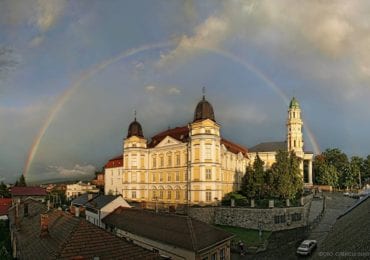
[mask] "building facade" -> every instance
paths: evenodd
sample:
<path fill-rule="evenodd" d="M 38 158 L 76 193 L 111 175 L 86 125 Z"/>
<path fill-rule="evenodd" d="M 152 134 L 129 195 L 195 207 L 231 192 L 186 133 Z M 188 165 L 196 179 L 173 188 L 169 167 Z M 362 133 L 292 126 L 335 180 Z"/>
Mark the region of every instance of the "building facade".
<path fill-rule="evenodd" d="M 99 191 L 99 190 L 96 186 L 89 183 L 84 183 L 80 181 L 80 182 L 74 184 L 70 184 L 66 186 L 66 192 L 65 192 L 67 199 L 72 199 L 77 197 L 85 193 L 98 193 Z"/>
<path fill-rule="evenodd" d="M 149 140 L 145 138 L 140 124 L 136 119 L 130 124 L 127 136 L 123 142 L 123 154 L 112 159 L 105 165 L 105 194 L 116 195 L 120 194 L 129 201 L 139 201 L 143 202 L 185 204 L 189 205 L 198 204 L 218 204 L 225 194 L 240 189 L 241 180 L 249 163 L 253 163 L 254 159 L 258 154 L 265 163 L 265 167 L 269 168 L 275 161 L 275 155 L 278 150 L 294 151 L 298 157 L 302 158 L 301 169 L 303 174 L 305 168 L 308 173 L 307 183 L 312 183 L 312 162 L 313 154 L 304 152 L 303 147 L 303 140 L 301 112 L 297 99 L 293 98 L 289 107 L 287 125 L 287 140 L 283 142 L 265 143 L 258 145 L 249 150 L 242 146 L 222 138 L 220 131 L 221 126 L 216 121 L 212 105 L 204 97 L 196 106 L 193 122 L 185 126 L 169 129 L 154 136 Z"/>
<path fill-rule="evenodd" d="M 195 110 L 193 122 L 185 126 L 169 129 L 154 136 L 149 141 L 144 137 L 141 125 L 135 120 L 130 124 L 127 136 L 123 142 L 123 155 L 112 159 L 105 165 L 105 194 L 121 194 L 126 199 L 133 201 L 140 201 L 159 202 L 179 204 L 217 204 L 225 194 L 240 188 L 241 180 L 244 174 L 248 160 L 246 148 L 231 142 L 221 137 L 220 132 L 220 125 L 216 122 L 212 105 L 204 97 L 198 104 Z"/>

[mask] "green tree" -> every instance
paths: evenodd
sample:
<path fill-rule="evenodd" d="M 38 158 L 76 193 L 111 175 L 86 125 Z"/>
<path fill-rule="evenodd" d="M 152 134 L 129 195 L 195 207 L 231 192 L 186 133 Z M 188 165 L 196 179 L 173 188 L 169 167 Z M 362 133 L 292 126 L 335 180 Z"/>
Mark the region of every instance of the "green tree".
<path fill-rule="evenodd" d="M 293 151 L 290 155 L 287 151 L 278 151 L 276 155 L 276 162 L 272 165 L 271 169 L 272 175 L 275 180 L 273 185 L 278 185 L 274 187 L 277 194 L 276 195 L 285 199 L 292 199 L 296 197 L 299 192 L 303 189 L 303 183 L 300 169 L 299 168 L 300 161 Z"/>
<path fill-rule="evenodd" d="M 22 174 L 18 180 L 16 181 L 15 186 L 21 187 L 25 187 L 27 186 L 25 178 L 23 174 Z"/>
<path fill-rule="evenodd" d="M 347 182 L 349 178 L 351 169 L 350 168 L 350 164 L 347 155 L 337 148 L 333 148 L 335 149 L 326 149 L 322 154 L 324 157 L 327 164 L 335 167 L 337 171 L 338 177 L 338 186 L 341 187 L 345 187 Z"/>
<path fill-rule="evenodd" d="M 369 180 L 370 178 L 370 156 L 369 154 L 366 158 L 365 160 L 364 158 L 362 169 L 362 181 Z"/>
<path fill-rule="evenodd" d="M 253 177 L 254 171 L 251 165 L 247 165 L 245 174 L 244 175 L 242 179 L 241 189 L 241 193 L 245 196 L 249 198 L 254 198 L 256 194 L 256 192 L 254 189 L 253 181 Z"/>
<path fill-rule="evenodd" d="M 255 196 L 256 195 L 260 199 L 263 194 L 264 182 L 264 177 L 265 173 L 264 168 L 264 163 L 260 158 L 258 154 L 257 155 L 253 164 L 253 170 L 254 172 L 252 177 L 253 181 L 254 189 L 256 192 Z"/>
<path fill-rule="evenodd" d="M 316 155 L 314 161 L 313 166 L 315 174 L 315 182 L 321 185 L 329 185 L 334 187 L 338 187 L 339 185 L 339 175 L 336 167 L 332 164 L 327 162 L 326 157 L 322 154 L 320 155 Z"/>
<path fill-rule="evenodd" d="M 0 197 L 7 198 L 11 197 L 10 196 L 10 193 L 8 188 L 4 182 L 1 182 L 0 185 Z"/>
<path fill-rule="evenodd" d="M 351 188 L 356 185 L 360 185 L 361 181 L 360 182 L 362 173 L 361 172 L 363 169 L 364 160 L 360 157 L 356 156 L 352 156 L 354 157 L 351 157 L 350 166 L 350 171 L 348 175 L 346 176 L 346 180 L 345 185 L 347 188 Z"/>

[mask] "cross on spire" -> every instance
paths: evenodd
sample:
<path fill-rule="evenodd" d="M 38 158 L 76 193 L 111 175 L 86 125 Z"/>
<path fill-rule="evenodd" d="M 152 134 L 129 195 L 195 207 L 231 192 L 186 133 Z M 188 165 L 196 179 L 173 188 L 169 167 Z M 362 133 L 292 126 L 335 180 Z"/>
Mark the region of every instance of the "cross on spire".
<path fill-rule="evenodd" d="M 134 113 L 134 121 L 136 121 L 136 118 L 137 112 L 135 108 Z"/>
<path fill-rule="evenodd" d="M 206 89 L 204 86 L 202 89 L 203 96 L 203 100 L 205 100 L 205 97 Z"/>

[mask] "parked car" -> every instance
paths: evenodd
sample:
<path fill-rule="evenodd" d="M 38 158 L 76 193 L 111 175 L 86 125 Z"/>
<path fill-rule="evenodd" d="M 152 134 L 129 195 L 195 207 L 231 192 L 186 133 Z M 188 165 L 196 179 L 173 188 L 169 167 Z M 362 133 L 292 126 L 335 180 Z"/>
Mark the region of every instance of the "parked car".
<path fill-rule="evenodd" d="M 310 255 L 317 246 L 317 241 L 315 240 L 304 240 L 297 249 L 296 253 L 300 255 Z"/>
<path fill-rule="evenodd" d="M 344 192 L 343 195 L 346 196 L 350 196 L 350 193 L 348 192 Z"/>

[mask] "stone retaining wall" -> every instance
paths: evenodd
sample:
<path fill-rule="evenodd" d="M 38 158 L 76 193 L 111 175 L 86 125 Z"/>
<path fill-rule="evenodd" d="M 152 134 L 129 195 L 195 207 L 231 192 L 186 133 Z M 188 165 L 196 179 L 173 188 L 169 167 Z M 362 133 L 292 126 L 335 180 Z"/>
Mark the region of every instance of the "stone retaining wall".
<path fill-rule="evenodd" d="M 296 207 L 263 209 L 240 207 L 192 207 L 188 209 L 188 215 L 194 218 L 207 223 L 212 224 L 232 226 L 240 227 L 250 229 L 259 229 L 260 225 L 263 230 L 276 231 L 284 230 L 307 226 L 308 224 L 308 217 L 310 205 L 310 201 L 307 200 L 304 206 Z"/>

